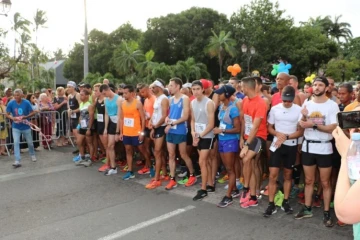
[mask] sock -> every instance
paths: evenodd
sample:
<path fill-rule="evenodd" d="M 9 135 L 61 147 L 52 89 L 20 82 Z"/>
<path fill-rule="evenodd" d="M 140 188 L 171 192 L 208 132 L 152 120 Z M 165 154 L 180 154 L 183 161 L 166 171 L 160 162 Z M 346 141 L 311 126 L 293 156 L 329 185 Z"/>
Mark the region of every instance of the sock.
<path fill-rule="evenodd" d="M 247 193 L 249 191 L 249 187 L 245 187 L 244 186 L 243 191 Z"/>
<path fill-rule="evenodd" d="M 298 185 L 300 182 L 301 169 L 302 169 L 300 164 L 298 165 L 293 166 L 293 177 L 295 185 Z"/>
<path fill-rule="evenodd" d="M 257 201 L 257 199 L 256 194 L 255 196 L 251 196 L 250 199 L 250 200 Z"/>
<path fill-rule="evenodd" d="M 274 202 L 269 202 L 269 205 L 273 207 L 275 207 L 275 206 Z"/>
<path fill-rule="evenodd" d="M 81 156 L 81 159 L 84 160 L 85 160 L 85 156 Z"/>

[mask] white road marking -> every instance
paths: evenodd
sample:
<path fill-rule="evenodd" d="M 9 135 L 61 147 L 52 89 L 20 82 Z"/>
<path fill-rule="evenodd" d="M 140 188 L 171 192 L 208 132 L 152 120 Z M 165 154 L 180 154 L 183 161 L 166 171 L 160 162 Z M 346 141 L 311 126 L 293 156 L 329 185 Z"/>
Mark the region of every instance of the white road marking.
<path fill-rule="evenodd" d="M 149 226 L 165 220 L 178 215 L 195 208 L 195 206 L 190 205 L 186 207 L 179 209 L 173 211 L 160 216 L 138 224 L 132 226 L 109 235 L 99 239 L 100 240 L 111 240 L 120 238 L 125 236 L 131 233 L 147 227 Z"/>

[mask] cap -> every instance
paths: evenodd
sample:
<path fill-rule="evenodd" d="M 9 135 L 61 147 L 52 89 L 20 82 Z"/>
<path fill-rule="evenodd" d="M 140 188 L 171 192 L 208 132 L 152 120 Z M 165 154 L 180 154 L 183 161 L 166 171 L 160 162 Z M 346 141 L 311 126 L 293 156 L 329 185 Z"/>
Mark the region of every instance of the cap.
<path fill-rule="evenodd" d="M 67 86 L 68 87 L 76 88 L 77 87 L 75 82 L 71 81 L 68 81 Z"/>
<path fill-rule="evenodd" d="M 77 85 L 80 87 L 84 87 L 85 83 L 83 82 L 81 82 Z"/>
<path fill-rule="evenodd" d="M 230 98 L 236 91 L 232 86 L 228 85 L 225 85 L 223 86 L 217 90 L 216 89 L 215 93 L 220 95 L 225 93 L 225 97 L 228 98 Z"/>
<path fill-rule="evenodd" d="M 5 88 L 4 92 L 8 92 L 6 91 L 11 90 L 11 88 Z"/>
<path fill-rule="evenodd" d="M 192 84 L 190 83 L 186 83 L 181 86 L 184 88 L 191 88 Z"/>
<path fill-rule="evenodd" d="M 118 88 L 124 88 L 126 85 L 123 83 L 122 83 L 118 85 Z"/>
<path fill-rule="evenodd" d="M 286 86 L 283 90 L 282 92 L 281 99 L 284 101 L 293 101 L 295 97 L 295 90 L 294 88 L 290 86 Z"/>
<path fill-rule="evenodd" d="M 207 89 L 212 87 L 212 84 L 209 80 L 205 79 L 201 79 L 200 82 L 201 82 L 204 89 Z"/>
<path fill-rule="evenodd" d="M 313 81 L 314 84 L 316 81 L 319 81 L 324 83 L 326 87 L 329 86 L 329 82 L 328 82 L 327 78 L 323 77 L 316 77 Z"/>
<path fill-rule="evenodd" d="M 158 87 L 161 87 L 159 88 L 164 89 L 165 88 L 163 84 L 158 80 L 155 80 L 151 85 Z"/>

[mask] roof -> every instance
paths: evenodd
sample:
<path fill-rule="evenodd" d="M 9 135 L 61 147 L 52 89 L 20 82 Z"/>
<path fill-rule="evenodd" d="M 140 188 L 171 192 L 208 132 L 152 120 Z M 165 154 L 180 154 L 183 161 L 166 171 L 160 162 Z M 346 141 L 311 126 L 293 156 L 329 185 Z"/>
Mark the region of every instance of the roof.
<path fill-rule="evenodd" d="M 56 61 L 51 61 L 44 64 L 40 64 L 40 66 L 45 68 L 45 70 L 55 69 L 61 66 L 65 61 L 66 60 L 58 60 Z"/>

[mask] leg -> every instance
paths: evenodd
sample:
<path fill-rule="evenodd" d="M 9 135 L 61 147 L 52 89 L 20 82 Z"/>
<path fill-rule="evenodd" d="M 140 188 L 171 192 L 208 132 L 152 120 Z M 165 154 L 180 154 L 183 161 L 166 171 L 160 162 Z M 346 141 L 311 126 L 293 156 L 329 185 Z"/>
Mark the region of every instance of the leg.
<path fill-rule="evenodd" d="M 292 181 L 292 172 L 293 172 L 292 168 L 288 169 L 289 168 L 284 168 L 284 186 L 283 184 L 284 192 L 284 199 L 289 199 L 290 191 L 291 191 Z"/>
<path fill-rule="evenodd" d="M 274 202 L 274 198 L 276 193 L 277 187 L 276 180 L 277 182 L 279 172 L 279 168 L 275 167 L 270 167 L 269 170 L 270 171 L 269 178 L 268 188 L 269 196 L 269 202 Z"/>
<path fill-rule="evenodd" d="M 303 166 L 305 177 L 305 192 L 304 190 L 305 196 L 305 206 L 310 207 L 312 203 L 312 199 L 314 188 L 315 177 L 316 171 L 316 165 L 311 165 L 313 166 Z"/>
<path fill-rule="evenodd" d="M 86 143 L 89 150 L 90 156 L 91 157 L 95 156 L 94 155 L 95 149 L 94 150 L 93 140 L 93 136 L 86 136 Z"/>
<path fill-rule="evenodd" d="M 208 179 L 208 174 L 210 175 L 211 172 L 208 172 L 209 166 L 209 156 L 210 150 L 206 149 L 203 149 L 199 151 L 199 163 L 201 171 L 202 186 L 201 188 L 202 190 L 206 190 L 207 183 Z"/>
<path fill-rule="evenodd" d="M 126 157 L 128 167 L 128 171 L 130 172 L 134 171 L 132 170 L 133 156 L 133 146 L 131 145 L 125 145 Z"/>
<path fill-rule="evenodd" d="M 210 186 L 214 186 L 214 184 L 218 168 L 218 140 L 215 140 L 214 138 L 214 144 L 213 149 L 210 150 L 210 157 L 211 173 L 209 173 L 209 178 L 208 183 Z"/>
<path fill-rule="evenodd" d="M 25 130 L 24 129 L 23 134 L 26 140 L 28 147 L 30 156 L 35 156 L 35 152 L 33 142 L 32 140 L 31 129 L 27 129 L 29 130 Z"/>
<path fill-rule="evenodd" d="M 21 159 L 20 154 L 20 141 L 21 131 L 15 128 L 12 128 L 12 132 L 14 143 L 14 151 L 15 161 L 20 162 Z"/>
<path fill-rule="evenodd" d="M 252 173 L 252 161 L 256 154 L 254 151 L 249 150 L 246 155 L 243 159 L 243 168 L 244 182 L 244 186 L 245 190 L 248 190 L 250 186 L 250 181 Z M 255 189 L 253 190 L 255 191 Z M 255 194 L 255 192 L 253 193 Z"/>
<path fill-rule="evenodd" d="M 110 165 L 109 157 L 108 154 L 109 152 L 105 150 L 106 148 L 107 150 L 108 140 L 108 136 L 100 135 L 100 138 L 102 145 L 104 149 L 104 151 L 106 154 L 106 164 Z"/>
<path fill-rule="evenodd" d="M 149 138 L 145 138 L 144 142 L 148 139 L 148 145 L 149 143 L 148 147 L 149 149 L 146 149 L 146 148 L 145 144 L 142 144 L 138 145 L 138 149 L 141 154 L 142 154 L 145 159 L 145 166 L 149 168 L 151 167 L 150 153 L 150 138 Z"/>
<path fill-rule="evenodd" d="M 167 148 L 169 155 L 169 162 L 170 174 L 172 178 L 175 178 L 176 165 L 175 161 L 176 155 L 176 145 L 172 143 L 167 142 Z"/>
<path fill-rule="evenodd" d="M 160 180 L 160 174 L 162 163 L 162 148 L 164 140 L 164 135 L 163 137 L 157 138 L 154 141 L 154 148 L 155 166 L 155 180 Z"/>
<path fill-rule="evenodd" d="M 330 179 L 331 175 L 332 167 L 329 167 L 325 168 L 319 168 L 320 176 L 320 181 L 323 189 L 324 201 L 324 211 L 329 211 L 330 206 L 332 189 L 331 188 Z"/>
<path fill-rule="evenodd" d="M 107 152 L 109 159 L 108 159 L 110 163 L 110 167 L 114 169 L 116 168 L 115 159 L 115 152 L 114 148 L 115 144 L 115 135 L 108 134 L 107 148 Z"/>
<path fill-rule="evenodd" d="M 229 152 L 227 153 L 222 153 L 220 154 L 223 161 L 223 163 L 227 171 L 229 178 L 228 184 L 229 184 L 226 196 L 229 197 L 231 197 L 231 193 L 233 190 L 234 189 L 236 180 L 234 168 L 235 168 L 235 153 Z"/>
<path fill-rule="evenodd" d="M 80 156 L 83 157 L 85 156 L 85 150 L 84 146 L 83 142 L 84 144 L 85 135 L 79 134 L 77 136 L 77 143 L 79 150 Z"/>
<path fill-rule="evenodd" d="M 194 170 L 192 162 L 188 154 L 187 155 L 187 150 L 186 146 L 187 148 L 186 142 L 183 142 L 178 144 L 179 148 L 180 155 L 183 160 L 184 160 L 186 165 L 190 172 L 190 174 L 194 174 Z"/>

